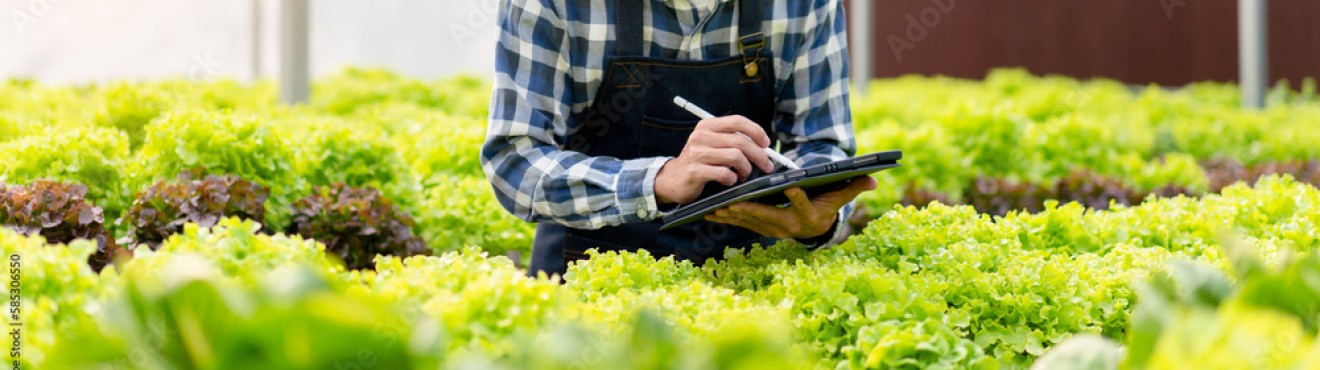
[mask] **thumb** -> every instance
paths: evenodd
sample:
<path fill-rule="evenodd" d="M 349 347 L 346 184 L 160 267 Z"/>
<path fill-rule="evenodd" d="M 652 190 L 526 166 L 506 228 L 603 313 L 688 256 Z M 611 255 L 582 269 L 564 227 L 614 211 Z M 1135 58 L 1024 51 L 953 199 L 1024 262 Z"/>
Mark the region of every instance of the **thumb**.
<path fill-rule="evenodd" d="M 849 188 L 855 190 L 855 195 L 868 191 L 875 190 L 878 186 L 878 181 L 874 178 L 870 176 L 861 176 L 853 179 L 849 185 Z"/>
<path fill-rule="evenodd" d="M 851 180 L 846 187 L 838 191 L 826 195 L 826 200 L 832 205 L 836 207 L 841 207 L 854 199 L 859 195 L 864 192 L 876 189 L 879 183 L 873 178 L 869 176 L 861 176 Z"/>

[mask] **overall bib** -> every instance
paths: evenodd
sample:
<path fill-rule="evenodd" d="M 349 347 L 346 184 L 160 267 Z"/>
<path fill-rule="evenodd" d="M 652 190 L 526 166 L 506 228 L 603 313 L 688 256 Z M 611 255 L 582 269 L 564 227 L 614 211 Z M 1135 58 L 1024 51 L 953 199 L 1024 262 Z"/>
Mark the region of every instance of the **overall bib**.
<path fill-rule="evenodd" d="M 616 18 L 616 55 L 608 57 L 605 76 L 592 105 L 580 116 L 579 128 L 569 134 L 562 148 L 590 155 L 630 159 L 679 155 L 699 120 L 671 102 L 675 96 L 681 96 L 718 116 L 742 115 L 757 123 L 775 140 L 772 124 L 775 112 L 775 77 L 762 30 L 762 8 L 759 0 L 739 0 L 730 3 L 738 3 L 738 55 L 712 61 L 688 61 L 643 57 L 643 11 L 640 1 L 622 8 L 614 1 Z M 668 256 L 700 264 L 708 258 L 722 258 L 726 247 L 744 248 L 756 243 L 768 245 L 775 241 L 742 228 L 702 221 L 660 232 L 661 220 L 590 230 L 574 229 L 551 223 L 538 224 L 529 274 L 563 274 L 569 262 L 586 259 L 587 249 L 630 251 L 645 249 L 658 258 Z M 708 183 L 702 196 L 726 189 L 718 183 Z"/>

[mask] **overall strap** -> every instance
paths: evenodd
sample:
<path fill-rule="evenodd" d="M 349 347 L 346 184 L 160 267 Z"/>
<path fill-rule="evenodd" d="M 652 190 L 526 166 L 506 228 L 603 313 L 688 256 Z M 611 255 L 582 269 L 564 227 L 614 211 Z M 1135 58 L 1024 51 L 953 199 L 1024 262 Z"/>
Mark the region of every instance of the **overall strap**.
<path fill-rule="evenodd" d="M 759 68 L 761 51 L 765 48 L 765 38 L 762 29 L 762 8 L 760 0 L 742 0 L 739 5 L 739 28 L 740 36 L 738 42 L 738 46 L 744 68 L 745 78 L 750 79 L 760 79 Z"/>
<path fill-rule="evenodd" d="M 644 44 L 643 36 L 644 12 L 643 5 L 650 0 L 615 0 L 616 32 L 615 46 L 617 55 L 624 56 L 642 56 Z M 749 58 L 754 57 L 764 45 L 764 37 L 762 31 L 762 25 L 763 19 L 761 1 L 757 0 L 734 0 L 738 3 L 739 11 L 739 47 L 740 53 Z"/>
<path fill-rule="evenodd" d="M 615 43 L 617 56 L 642 56 L 643 44 L 644 5 L 648 0 L 614 0 L 616 20 L 616 38 Z"/>
<path fill-rule="evenodd" d="M 763 17 L 761 0 L 741 0 L 739 3 L 739 51 L 746 56 L 752 56 L 764 46 L 764 36 L 762 32 Z"/>

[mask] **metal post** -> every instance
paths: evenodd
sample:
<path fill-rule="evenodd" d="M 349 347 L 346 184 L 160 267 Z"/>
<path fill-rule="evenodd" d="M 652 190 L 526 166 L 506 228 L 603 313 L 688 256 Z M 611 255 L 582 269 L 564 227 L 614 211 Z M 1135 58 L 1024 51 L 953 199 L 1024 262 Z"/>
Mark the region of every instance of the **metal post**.
<path fill-rule="evenodd" d="M 1242 91 L 1242 99 L 1244 107 L 1253 108 L 1264 108 L 1268 74 L 1268 23 L 1267 0 L 1239 0 L 1239 42 L 1240 76 L 1239 81 Z"/>
<path fill-rule="evenodd" d="M 851 70 L 853 85 L 859 94 L 865 94 L 872 76 L 872 46 L 873 42 L 872 37 L 873 30 L 871 26 L 871 0 L 852 0 L 851 5 L 851 15 L 849 19 L 849 31 L 853 43 L 849 45 L 852 61 Z"/>
<path fill-rule="evenodd" d="M 261 40 L 262 14 L 262 5 L 261 0 L 251 0 L 251 58 L 250 62 L 251 74 L 251 78 L 254 82 L 260 79 L 261 46 L 262 46 Z"/>
<path fill-rule="evenodd" d="M 309 26 L 309 0 L 281 0 L 280 65 L 280 97 L 282 102 L 292 105 L 306 102 L 310 92 L 309 61 L 309 44 L 308 40 Z"/>

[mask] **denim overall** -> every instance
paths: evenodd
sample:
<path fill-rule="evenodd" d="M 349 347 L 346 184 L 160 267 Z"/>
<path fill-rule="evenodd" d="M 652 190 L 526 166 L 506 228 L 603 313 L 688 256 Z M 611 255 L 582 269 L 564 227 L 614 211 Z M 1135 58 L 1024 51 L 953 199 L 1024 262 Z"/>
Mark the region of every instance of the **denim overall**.
<path fill-rule="evenodd" d="M 640 2 L 628 2 L 633 6 L 619 7 L 620 2 L 606 2 L 616 8 L 616 55 L 608 57 L 605 76 L 591 107 L 577 118 L 582 120 L 574 132 L 570 132 L 562 149 L 581 152 L 588 155 L 630 159 L 679 155 L 699 119 L 672 103 L 677 94 L 718 116 L 740 114 L 757 123 L 774 139 L 772 124 L 775 112 L 775 78 L 762 29 L 762 8 L 759 0 L 738 0 L 739 54 L 723 59 L 708 61 L 689 61 L 643 57 L 643 9 Z M 668 256 L 701 264 L 708 258 L 722 258 L 726 247 L 743 248 L 756 243 L 767 245 L 775 241 L 743 228 L 701 221 L 660 232 L 661 220 L 590 230 L 574 229 L 551 223 L 538 224 L 529 274 L 564 274 L 568 262 L 586 259 L 587 249 L 634 251 L 645 249 L 658 258 Z M 713 181 L 705 186 L 703 196 L 725 189 Z"/>

